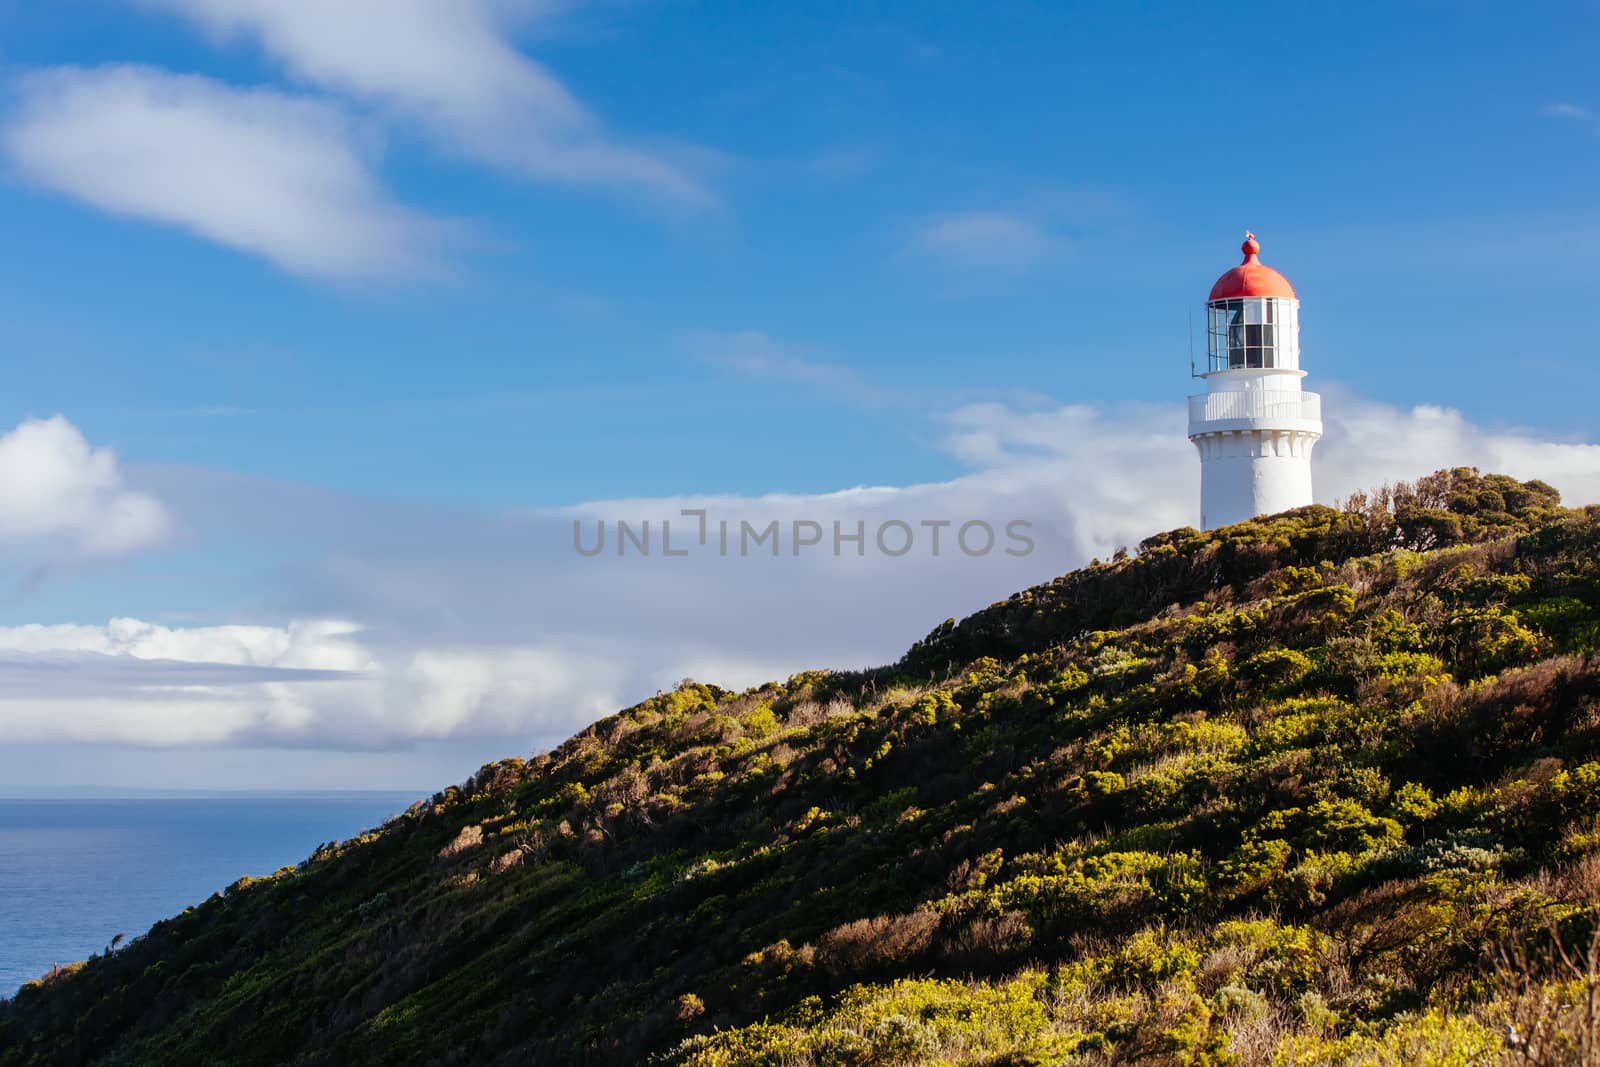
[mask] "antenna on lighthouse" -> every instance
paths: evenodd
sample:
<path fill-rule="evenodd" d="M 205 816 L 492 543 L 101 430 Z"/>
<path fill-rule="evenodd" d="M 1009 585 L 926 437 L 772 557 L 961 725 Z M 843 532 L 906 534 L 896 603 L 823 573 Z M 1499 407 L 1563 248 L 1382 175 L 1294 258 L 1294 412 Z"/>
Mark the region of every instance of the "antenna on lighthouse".
<path fill-rule="evenodd" d="M 1195 370 L 1195 363 L 1193 337 L 1192 307 L 1188 312 L 1187 332 L 1189 348 L 1189 355 L 1191 371 L 1191 378 L 1197 377 Z"/>

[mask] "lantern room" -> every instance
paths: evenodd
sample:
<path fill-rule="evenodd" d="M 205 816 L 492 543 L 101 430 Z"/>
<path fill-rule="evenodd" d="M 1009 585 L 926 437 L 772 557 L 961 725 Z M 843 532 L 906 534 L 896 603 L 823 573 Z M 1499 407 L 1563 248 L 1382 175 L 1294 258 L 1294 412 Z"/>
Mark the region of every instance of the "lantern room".
<path fill-rule="evenodd" d="M 1298 310 L 1300 304 L 1290 283 L 1279 273 L 1258 260 L 1259 245 L 1249 232 L 1241 248 L 1245 257 L 1242 263 L 1224 274 L 1213 286 L 1207 302 L 1207 329 L 1208 373 L 1242 370 L 1299 370 Z"/>

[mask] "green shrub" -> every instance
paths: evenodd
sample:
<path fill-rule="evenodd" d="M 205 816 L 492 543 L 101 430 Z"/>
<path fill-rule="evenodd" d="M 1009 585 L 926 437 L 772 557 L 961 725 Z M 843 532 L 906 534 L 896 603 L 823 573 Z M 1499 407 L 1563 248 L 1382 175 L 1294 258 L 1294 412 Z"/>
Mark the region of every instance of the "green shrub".
<path fill-rule="evenodd" d="M 1251 656 L 1238 666 L 1238 673 L 1246 679 L 1272 686 L 1287 688 L 1303 680 L 1312 670 L 1311 660 L 1303 653 L 1290 649 L 1268 649 Z"/>

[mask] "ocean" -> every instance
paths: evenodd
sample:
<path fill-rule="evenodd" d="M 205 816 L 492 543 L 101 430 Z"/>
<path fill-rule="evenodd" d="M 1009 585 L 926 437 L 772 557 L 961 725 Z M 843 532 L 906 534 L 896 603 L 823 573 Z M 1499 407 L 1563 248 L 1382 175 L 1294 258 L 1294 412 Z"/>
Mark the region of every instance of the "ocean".
<path fill-rule="evenodd" d="M 177 914 L 245 875 L 262 875 L 304 859 L 322 842 L 352 837 L 409 806 L 415 795 L 355 793 L 323 796 L 265 796 L 110 799 L 0 799 L 0 997 L 11 996 L 20 985 L 47 972 L 53 964 L 81 960 L 103 950 L 119 931 L 131 939 L 160 919 Z"/>

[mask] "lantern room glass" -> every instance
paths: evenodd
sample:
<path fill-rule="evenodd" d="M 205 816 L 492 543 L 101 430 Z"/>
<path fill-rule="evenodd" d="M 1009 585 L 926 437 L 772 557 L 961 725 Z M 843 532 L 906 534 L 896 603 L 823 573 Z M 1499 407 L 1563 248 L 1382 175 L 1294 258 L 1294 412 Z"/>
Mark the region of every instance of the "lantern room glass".
<path fill-rule="evenodd" d="M 1208 303 L 1208 352 L 1210 372 L 1241 369 L 1298 369 L 1298 301 L 1273 297 L 1249 297 L 1216 300 Z"/>

